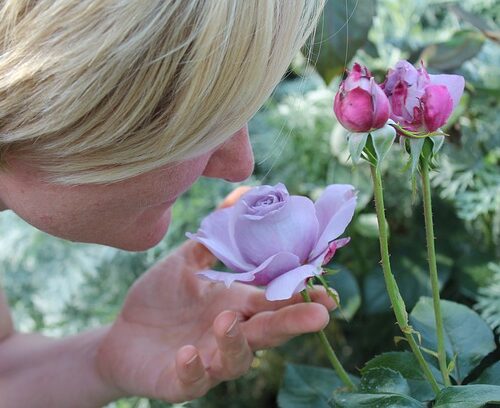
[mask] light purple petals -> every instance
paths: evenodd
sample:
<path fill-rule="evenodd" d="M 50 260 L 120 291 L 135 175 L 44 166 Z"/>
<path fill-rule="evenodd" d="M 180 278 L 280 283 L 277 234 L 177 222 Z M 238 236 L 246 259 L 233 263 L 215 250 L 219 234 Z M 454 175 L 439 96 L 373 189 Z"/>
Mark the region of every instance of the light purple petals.
<path fill-rule="evenodd" d="M 267 285 L 266 294 L 266 299 L 272 301 L 289 299 L 294 294 L 304 289 L 306 280 L 308 278 L 319 274 L 322 272 L 317 267 L 310 265 L 303 265 L 284 274 L 275 279 Z"/>
<path fill-rule="evenodd" d="M 298 256 L 301 262 L 306 260 L 316 241 L 318 234 L 318 225 L 314 205 L 308 198 L 300 196 L 290 196 L 288 204 L 278 211 L 274 211 L 261 219 L 256 219 L 240 214 L 235 221 L 235 239 L 243 257 L 246 261 L 255 265 L 259 265 L 273 255 L 279 252 L 289 252 Z"/>
<path fill-rule="evenodd" d="M 235 281 L 251 283 L 253 285 L 265 285 L 275 278 L 283 274 L 300 266 L 299 260 L 296 255 L 282 252 L 274 255 L 268 259 L 258 267 L 248 272 L 240 273 L 223 272 L 211 270 L 207 270 L 197 273 L 199 276 L 215 282 L 223 282 L 228 288 Z"/>
<path fill-rule="evenodd" d="M 229 208 L 221 209 L 213 212 L 203 220 L 199 230 L 196 234 L 186 233 L 187 237 L 200 243 L 207 247 L 211 252 L 229 268 L 237 272 L 249 271 L 255 267 L 243 259 L 240 254 L 238 249 L 234 243 L 234 238 L 232 235 L 233 227 L 232 225 L 233 207 Z"/>
<path fill-rule="evenodd" d="M 353 186 L 349 185 L 336 184 L 328 186 L 315 204 L 317 217 L 319 224 L 319 238 L 309 258 L 310 260 L 314 259 L 326 250 L 329 242 L 341 235 L 345 230 L 352 218 L 356 207 L 356 194 Z"/>
<path fill-rule="evenodd" d="M 463 77 L 459 75 L 454 75 L 442 74 L 440 75 L 429 75 L 432 84 L 437 85 L 442 85 L 446 86 L 450 94 L 453 101 L 453 109 L 455 109 L 459 103 L 463 93 L 465 84 L 465 81 Z"/>
<path fill-rule="evenodd" d="M 282 183 L 279 183 L 273 187 L 265 185 L 254 188 L 242 196 L 240 200 L 236 205 L 235 213 L 244 213 L 250 218 L 260 219 L 275 211 L 277 211 L 288 203 L 289 198 L 289 194 L 286 188 Z"/>
<path fill-rule="evenodd" d="M 228 289 L 232 283 L 236 281 L 245 282 L 251 282 L 255 279 L 255 275 L 254 271 L 247 272 L 243 273 L 236 273 L 224 272 L 212 270 L 204 270 L 204 271 L 196 273 L 199 277 L 204 278 L 213 282 L 223 282 Z"/>
<path fill-rule="evenodd" d="M 251 284 L 258 285 L 267 285 L 271 281 L 281 275 L 300 266 L 299 258 L 295 255 L 287 252 L 281 252 L 274 255 L 253 271 L 255 275 L 255 279 Z"/>

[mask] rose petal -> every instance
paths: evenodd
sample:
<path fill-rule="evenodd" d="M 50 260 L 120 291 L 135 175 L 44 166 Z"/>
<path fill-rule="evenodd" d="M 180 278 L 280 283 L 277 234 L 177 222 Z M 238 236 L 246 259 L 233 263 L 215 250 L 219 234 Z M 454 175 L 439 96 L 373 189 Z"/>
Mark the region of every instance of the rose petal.
<path fill-rule="evenodd" d="M 329 263 L 334 256 L 337 250 L 347 245 L 350 241 L 350 237 L 345 237 L 347 238 L 343 238 L 330 242 L 326 251 L 324 255 L 319 257 L 320 261 L 322 258 L 322 260 L 319 265 L 325 265 Z"/>
<path fill-rule="evenodd" d="M 223 282 L 228 288 L 234 281 L 249 282 L 253 285 L 265 285 L 277 277 L 300 266 L 299 260 L 297 256 L 291 253 L 281 252 L 269 258 L 258 267 L 250 271 L 242 273 L 235 273 L 207 270 L 197 273 L 199 276 L 215 282 Z"/>
<path fill-rule="evenodd" d="M 294 294 L 301 291 L 305 288 L 305 282 L 307 278 L 320 274 L 321 272 L 318 268 L 312 265 L 303 265 L 284 274 L 278 277 L 268 284 L 266 291 L 266 299 L 272 301 L 289 299 Z"/>
<path fill-rule="evenodd" d="M 450 94 L 453 101 L 453 108 L 454 110 L 459 103 L 464 90 L 465 82 L 464 77 L 457 75 L 441 74 L 439 75 L 429 75 L 432 84 L 437 85 L 442 85 L 446 86 Z"/>
<path fill-rule="evenodd" d="M 426 87 L 425 92 L 422 98 L 423 114 L 424 123 L 427 131 L 432 132 L 438 129 L 446 123 L 453 109 L 453 102 L 446 86 L 442 85 L 430 85 Z"/>
<path fill-rule="evenodd" d="M 277 211 L 285 205 L 289 198 L 289 194 L 284 184 L 279 183 L 274 186 L 264 185 L 253 188 L 243 195 L 239 201 L 235 205 L 235 214 L 246 214 L 249 218 L 256 219 L 260 219 L 266 217 L 271 211 Z M 268 205 L 258 206 L 254 206 L 257 202 L 269 199 L 270 203 Z"/>
<path fill-rule="evenodd" d="M 265 218 L 259 219 L 240 214 L 235 221 L 235 241 L 243 256 L 248 262 L 258 265 L 273 255 L 279 252 L 288 252 L 297 255 L 301 262 L 306 260 L 316 241 L 318 233 L 318 225 L 314 205 L 308 198 L 300 196 L 290 196 L 286 205 L 279 210 L 269 213 Z"/>
<path fill-rule="evenodd" d="M 337 184 L 328 186 L 315 204 L 317 217 L 319 224 L 319 238 L 309 258 L 314 259 L 326 250 L 329 242 L 333 240 L 343 233 L 353 216 L 356 206 L 356 197 L 354 187 L 350 185 Z"/>
<path fill-rule="evenodd" d="M 237 272 L 242 272 L 251 270 L 256 267 L 243 259 L 237 247 L 234 243 L 233 230 L 233 213 L 234 207 L 217 210 L 209 215 L 202 221 L 200 229 L 195 234 L 187 233 L 187 237 L 204 245 L 220 260 L 230 269 Z"/>

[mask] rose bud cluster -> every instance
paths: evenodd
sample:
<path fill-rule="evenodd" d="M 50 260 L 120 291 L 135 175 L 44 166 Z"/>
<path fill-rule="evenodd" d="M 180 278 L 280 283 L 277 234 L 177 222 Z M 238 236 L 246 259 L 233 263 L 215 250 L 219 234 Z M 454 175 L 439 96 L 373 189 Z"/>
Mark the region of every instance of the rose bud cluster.
<path fill-rule="evenodd" d="M 437 130 L 446 123 L 452 112 L 458 104 L 463 93 L 465 82 L 463 77 L 458 75 L 430 75 L 423 66 L 417 69 L 407 61 L 399 61 L 394 68 L 389 70 L 385 81 L 381 86 L 390 101 L 391 109 L 391 118 L 404 129 L 412 132 L 431 133 Z"/>
<path fill-rule="evenodd" d="M 339 122 L 349 131 L 355 133 L 370 132 L 384 127 L 389 118 L 394 121 L 399 128 L 410 133 L 431 134 L 445 124 L 458 104 L 463 93 L 465 82 L 463 76 L 446 74 L 436 75 L 428 74 L 424 67 L 417 69 L 407 61 L 399 61 L 394 68 L 389 70 L 385 80 L 381 85 L 377 84 L 368 69 L 356 63 L 340 86 L 334 101 L 334 112 Z"/>
<path fill-rule="evenodd" d="M 199 273 L 200 276 L 215 282 L 224 282 L 228 288 L 234 281 L 246 282 L 253 285 L 266 286 L 266 299 L 271 300 L 289 299 L 293 294 L 304 290 L 309 278 L 322 273 L 321 266 L 331 259 L 337 249 L 347 244 L 349 239 L 337 239 L 345 230 L 352 218 L 356 207 L 356 194 L 352 185 L 329 185 L 315 203 L 304 196 L 290 195 L 283 183 L 275 186 L 262 186 L 254 188 L 242 196 L 240 200 L 232 207 L 221 209 L 210 214 L 202 221 L 200 229 L 194 234 L 187 233 L 188 237 L 204 245 L 233 272 L 226 272 L 207 270 Z"/>
<path fill-rule="evenodd" d="M 334 104 L 334 112 L 339 122 L 348 130 L 355 133 L 367 132 L 383 127 L 389 118 L 390 110 L 389 101 L 383 90 L 375 81 L 369 70 L 356 62 L 351 70 L 348 74 L 346 78 L 341 84 L 338 92 L 335 97 Z"/>

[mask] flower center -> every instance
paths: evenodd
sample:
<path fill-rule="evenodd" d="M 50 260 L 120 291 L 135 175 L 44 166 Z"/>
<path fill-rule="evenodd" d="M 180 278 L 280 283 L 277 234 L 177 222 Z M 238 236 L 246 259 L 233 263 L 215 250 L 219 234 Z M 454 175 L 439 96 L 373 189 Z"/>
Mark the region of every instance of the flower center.
<path fill-rule="evenodd" d="M 268 196 L 262 198 L 257 201 L 254 205 L 256 207 L 261 207 L 271 205 L 278 201 L 276 196 L 272 195 L 268 195 Z"/>

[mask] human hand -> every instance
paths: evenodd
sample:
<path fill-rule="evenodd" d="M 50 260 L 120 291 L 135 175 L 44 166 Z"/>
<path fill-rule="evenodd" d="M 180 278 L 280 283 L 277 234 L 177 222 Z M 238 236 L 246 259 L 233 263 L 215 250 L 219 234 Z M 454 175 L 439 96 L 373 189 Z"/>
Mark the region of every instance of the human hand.
<path fill-rule="evenodd" d="M 200 279 L 194 273 L 212 266 L 217 260 L 202 245 L 188 240 L 165 259 L 157 264 L 137 281 L 130 290 L 120 314 L 100 344 L 97 360 L 99 373 L 107 384 L 115 389 L 117 395 L 141 395 L 173 402 L 185 401 L 200 397 L 220 382 L 239 377 L 249 369 L 253 356 L 253 351 L 277 346 L 300 334 L 318 331 L 327 325 L 329 318 L 328 310 L 336 306 L 321 287 L 310 292 L 314 303 L 303 303 L 299 293 L 290 300 L 275 302 L 266 301 L 263 290 L 250 286 L 236 283 L 229 288 Z M 229 196 L 223 206 L 233 204 L 245 190 L 239 189 Z"/>

